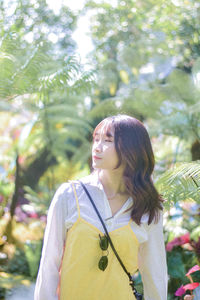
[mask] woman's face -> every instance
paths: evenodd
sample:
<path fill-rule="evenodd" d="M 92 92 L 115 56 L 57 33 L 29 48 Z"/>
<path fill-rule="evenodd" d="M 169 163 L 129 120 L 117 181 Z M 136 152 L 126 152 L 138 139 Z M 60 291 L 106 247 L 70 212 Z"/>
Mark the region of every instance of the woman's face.
<path fill-rule="evenodd" d="M 115 148 L 114 137 L 114 130 L 110 125 L 110 129 L 106 129 L 103 125 L 96 131 L 93 141 L 92 154 L 92 162 L 93 168 L 98 169 L 103 169 L 112 170 L 117 166 L 118 162 L 118 158 L 117 153 Z"/>

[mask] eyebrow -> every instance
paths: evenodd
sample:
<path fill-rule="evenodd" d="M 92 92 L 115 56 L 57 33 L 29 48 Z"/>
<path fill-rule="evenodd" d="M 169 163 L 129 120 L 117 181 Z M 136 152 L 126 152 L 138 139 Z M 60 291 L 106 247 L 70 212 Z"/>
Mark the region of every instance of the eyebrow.
<path fill-rule="evenodd" d="M 115 137 L 111 134 L 112 133 L 108 131 L 107 133 L 106 131 L 106 136 L 109 137 Z M 95 133 L 94 137 L 95 136 L 99 136 L 100 134 L 99 133 Z"/>

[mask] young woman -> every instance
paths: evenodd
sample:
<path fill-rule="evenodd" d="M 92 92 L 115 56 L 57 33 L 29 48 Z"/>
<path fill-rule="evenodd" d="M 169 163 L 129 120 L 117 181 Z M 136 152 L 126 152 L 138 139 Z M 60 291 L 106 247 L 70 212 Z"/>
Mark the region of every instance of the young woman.
<path fill-rule="evenodd" d="M 144 295 L 145 300 L 167 300 L 167 274 L 166 257 L 163 236 L 162 213 L 162 200 L 155 188 L 151 178 L 154 167 L 154 157 L 149 136 L 143 124 L 138 120 L 126 115 L 117 115 L 105 119 L 98 124 L 93 133 L 92 162 L 94 171 L 88 176 L 81 179 L 89 192 L 108 230 L 113 243 L 126 269 L 133 275 L 139 269 L 143 281 Z M 35 290 L 35 300 L 135 300 L 127 275 L 122 268 L 109 245 L 106 249 L 99 247 L 104 234 L 104 229 L 89 199 L 79 181 L 73 181 L 61 184 L 56 192 L 49 209 L 42 254 Z M 104 272 L 99 266 L 99 262 L 102 256 L 107 257 L 108 264 Z"/>

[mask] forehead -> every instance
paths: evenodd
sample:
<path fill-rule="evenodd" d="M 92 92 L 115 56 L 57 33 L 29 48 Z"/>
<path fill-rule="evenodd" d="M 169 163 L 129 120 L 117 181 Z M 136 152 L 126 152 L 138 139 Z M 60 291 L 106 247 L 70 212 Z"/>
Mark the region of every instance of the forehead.
<path fill-rule="evenodd" d="M 98 125 L 97 126 L 94 132 L 94 135 L 92 136 L 101 135 L 105 135 L 109 137 L 113 137 L 112 136 L 114 137 L 114 129 L 111 123 L 109 122 L 103 122 Z"/>

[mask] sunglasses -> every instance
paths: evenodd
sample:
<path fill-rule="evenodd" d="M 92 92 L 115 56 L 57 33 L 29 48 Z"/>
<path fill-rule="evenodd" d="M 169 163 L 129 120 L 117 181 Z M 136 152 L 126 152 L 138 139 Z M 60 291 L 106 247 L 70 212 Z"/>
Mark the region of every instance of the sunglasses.
<path fill-rule="evenodd" d="M 104 271 L 106 268 L 108 264 L 108 252 L 109 254 L 108 249 L 109 243 L 108 239 L 106 235 L 102 236 L 99 233 L 99 238 L 100 238 L 99 242 L 100 248 L 103 250 L 101 251 L 106 251 L 107 249 L 107 253 L 106 255 L 102 255 L 102 256 L 99 261 L 98 266 L 100 270 Z"/>

